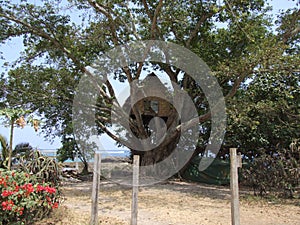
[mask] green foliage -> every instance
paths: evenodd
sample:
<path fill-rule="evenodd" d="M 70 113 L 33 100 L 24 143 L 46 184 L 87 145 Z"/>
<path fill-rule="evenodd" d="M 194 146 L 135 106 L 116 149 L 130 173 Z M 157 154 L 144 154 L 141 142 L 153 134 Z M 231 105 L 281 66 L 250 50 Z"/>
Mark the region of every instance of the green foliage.
<path fill-rule="evenodd" d="M 33 150 L 32 145 L 31 147 L 29 143 L 20 143 L 16 145 L 14 150 L 12 152 L 12 156 L 15 162 L 16 161 L 17 161 L 21 159 L 21 158 L 26 160 L 30 159 L 29 155 L 32 154 Z M 1 157 L 0 158 L 0 168 L 8 168 L 8 167 L 9 147 L 6 138 L 0 134 Z"/>
<path fill-rule="evenodd" d="M 17 159 L 21 157 L 26 158 L 28 159 L 30 154 L 34 151 L 32 147 L 29 143 L 20 143 L 16 145 L 12 155 L 16 157 Z"/>
<path fill-rule="evenodd" d="M 26 110 L 19 108 L 3 108 L 5 109 L 0 109 L 0 116 L 4 116 L 10 121 L 14 121 L 21 117 L 22 116 L 31 112 L 31 110 Z"/>
<path fill-rule="evenodd" d="M 41 155 L 38 151 L 31 151 L 28 155 L 24 157 L 20 157 L 20 164 L 18 165 L 18 169 L 27 173 L 34 174 L 37 180 L 37 181 L 50 183 L 52 186 L 57 187 L 59 186 L 60 177 L 61 169 L 55 159 L 45 156 Z"/>
<path fill-rule="evenodd" d="M 1 156 L 0 159 L 0 168 L 7 168 L 8 166 L 9 148 L 6 138 L 4 136 L 0 135 Z M 21 144 L 17 144 L 15 148 L 12 152 L 12 157 L 16 160 L 21 157 L 28 156 L 32 150 L 32 147 L 28 144 L 30 143 L 19 143 Z"/>
<path fill-rule="evenodd" d="M 63 162 L 69 159 L 74 160 L 75 158 L 75 154 L 74 149 L 76 149 L 76 145 L 75 140 L 70 138 L 67 141 L 65 137 L 65 140 L 63 142 L 63 146 L 57 150 L 58 157 L 58 161 Z"/>
<path fill-rule="evenodd" d="M 30 110 L 17 107 L 6 107 L 2 109 L 0 109 L 0 116 L 4 116 L 7 121 L 7 123 L 10 127 L 10 136 L 8 152 L 4 151 L 3 153 L 7 154 L 3 156 L 2 165 L 7 166 L 8 170 L 9 169 L 11 168 L 11 164 L 13 151 L 12 147 L 13 145 L 13 136 L 15 124 L 23 129 L 27 122 L 26 122 L 25 118 L 26 114 L 30 113 L 32 111 Z M 30 116 L 27 120 L 33 124 L 35 131 L 39 130 L 38 129 L 38 120 L 34 119 Z"/>
<path fill-rule="evenodd" d="M 290 149 L 276 149 L 276 151 L 266 153 L 263 148 L 259 155 L 249 162 L 249 165 L 245 168 L 243 168 L 243 176 L 245 184 L 251 186 L 256 194 L 260 193 L 260 196 L 269 195 L 281 196 L 286 197 L 296 197 L 295 192 L 296 188 L 300 188 L 300 173 L 299 169 L 300 165 L 300 148 L 299 143 L 296 141 L 292 144 Z"/>
<path fill-rule="evenodd" d="M 3 168 L 7 163 L 8 154 L 9 150 L 8 144 L 6 138 L 4 136 L 0 135 L 1 152 L 0 167 L 1 168 Z"/>
<path fill-rule="evenodd" d="M 60 169 L 57 162 L 53 159 L 43 156 L 38 151 L 33 151 L 31 146 L 25 142 L 21 144 L 17 145 L 13 152 L 13 156 L 17 161 L 16 167 L 17 171 L 0 170 L 0 191 L 2 197 L 0 197 L 2 204 L 0 211 L 0 216 L 3 220 L 2 224 L 31 224 L 35 221 L 41 219 L 50 213 L 52 209 L 57 207 L 60 199 L 59 181 Z"/>
<path fill-rule="evenodd" d="M 32 224 L 36 221 L 48 215 L 53 209 L 58 207 L 59 201 L 60 196 L 58 190 L 50 184 L 45 182 L 38 182 L 37 178 L 33 175 L 29 175 L 28 173 L 13 171 L 11 171 L 0 169 L 0 192 L 1 194 L 0 198 L 1 202 L 0 211 L 1 225 L 11 225 Z"/>
<path fill-rule="evenodd" d="M 52 135 L 62 137 L 63 147 L 60 151 L 62 159 L 74 156 L 74 142 L 72 122 L 72 104 L 75 88 L 87 65 L 91 64 L 97 56 L 116 46 L 137 40 L 147 40 L 152 39 L 172 42 L 190 49 L 208 64 L 223 90 L 227 103 L 228 127 L 224 144 L 220 156 L 226 156 L 229 147 L 239 147 L 244 155 L 252 159 L 262 154 L 257 149 L 263 149 L 267 155 L 275 149 L 286 149 L 291 141 L 299 136 L 299 70 L 299 8 L 292 8 L 282 12 L 278 15 L 270 16 L 268 3 L 264 0 L 197 1 L 166 1 L 152 0 L 138 1 L 134 0 L 125 2 L 120 0 L 100 1 L 69 0 L 67 6 L 61 1 L 44 1 L 37 5 L 25 0 L 19 4 L 9 1 L 1 1 L 0 18 L 1 44 L 14 37 L 21 37 L 24 45 L 24 51 L 17 63 L 7 63 L 13 66 L 5 79 L 0 79 L 0 99 L 13 106 L 22 105 L 44 117 L 43 129 L 48 137 Z M 185 72 L 169 66 L 154 63 L 144 65 L 143 69 L 164 71 L 167 77 L 189 93 L 200 115 L 210 112 L 204 94 Z M 99 125 L 109 126 L 112 104 L 111 99 L 116 99 L 114 92 L 109 90 L 112 85 L 108 82 L 102 89 L 107 95 L 99 96 L 101 104 L 95 106 L 99 113 L 97 121 Z M 128 68 L 122 68 L 114 73 L 114 79 L 124 82 L 141 78 L 138 70 L 139 62 Z M 201 125 L 198 149 L 203 150 L 207 144 L 210 130 L 210 120 Z M 76 146 L 83 158 L 91 153 L 86 148 Z M 120 142 L 117 137 L 109 134 L 115 140 Z M 135 124 L 136 128 L 144 124 Z M 102 132 L 106 131 L 97 127 Z M 142 136 L 141 132 L 136 135 Z"/>
<path fill-rule="evenodd" d="M 94 149 L 92 145 L 87 145 L 89 146 L 83 145 L 81 147 L 79 143 L 75 141 L 75 139 L 72 128 L 69 123 L 65 128 L 64 133 L 62 136 L 62 147 L 57 150 L 57 157 L 58 161 L 63 162 L 69 159 L 74 160 L 76 156 L 77 156 L 79 160 L 81 160 L 84 165 L 82 172 L 84 174 L 88 173 L 88 161 L 93 157 L 94 153 L 93 149 Z"/>
<path fill-rule="evenodd" d="M 288 71 L 291 68 L 298 65 L 289 64 L 289 57 L 285 57 L 287 70 L 278 68 L 273 70 L 268 70 L 267 72 L 258 74 L 241 90 L 236 95 L 228 104 L 228 124 L 224 149 L 228 146 L 239 146 L 243 154 L 250 158 L 254 157 L 259 154 L 257 149 L 263 149 L 267 153 L 276 149 L 287 149 L 292 141 L 300 136 L 300 119 L 299 115 L 300 109 L 300 91 L 299 87 L 300 81 L 299 77 L 296 73 Z M 280 65 L 273 63 L 272 65 L 275 67 Z"/>

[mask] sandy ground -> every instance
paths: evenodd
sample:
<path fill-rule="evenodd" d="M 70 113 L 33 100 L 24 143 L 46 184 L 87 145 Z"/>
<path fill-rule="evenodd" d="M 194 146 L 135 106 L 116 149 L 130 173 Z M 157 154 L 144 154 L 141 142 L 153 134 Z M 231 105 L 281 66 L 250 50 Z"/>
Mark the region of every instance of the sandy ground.
<path fill-rule="evenodd" d="M 231 215 L 230 192 L 229 187 L 221 187 L 194 183 L 174 182 L 167 182 L 147 187 L 140 187 L 139 192 L 138 225 L 224 225 L 231 224 Z M 240 214 L 242 225 L 300 225 L 300 202 L 295 200 L 291 202 L 280 203 L 269 202 L 248 197 L 243 197 L 248 195 L 241 191 Z M 42 224 L 74 224 L 79 225 L 88 224 L 91 208 L 91 182 L 80 182 L 78 183 L 68 183 L 63 187 L 64 201 L 60 208 L 50 220 L 42 221 Z M 131 188 L 117 185 L 107 181 L 102 181 L 99 199 L 99 224 L 124 225 L 130 224 L 131 206 Z"/>

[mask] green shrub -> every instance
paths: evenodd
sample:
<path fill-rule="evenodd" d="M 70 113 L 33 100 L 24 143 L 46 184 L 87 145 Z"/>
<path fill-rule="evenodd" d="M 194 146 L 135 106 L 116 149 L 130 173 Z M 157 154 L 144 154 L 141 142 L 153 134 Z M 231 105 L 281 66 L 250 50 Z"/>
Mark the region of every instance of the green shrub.
<path fill-rule="evenodd" d="M 289 149 L 282 149 L 271 154 L 267 154 L 262 150 L 259 155 L 245 168 L 243 168 L 243 172 L 244 184 L 251 186 L 254 190 L 255 194 L 259 194 L 261 196 L 266 195 L 270 195 L 282 197 L 287 197 L 292 198 L 296 197 L 295 191 L 300 185 L 300 146 L 297 145 L 296 147 L 294 146 Z"/>
<path fill-rule="evenodd" d="M 18 170 L 23 171 L 27 173 L 34 174 L 39 182 L 47 182 L 52 184 L 53 186 L 58 187 L 60 181 L 61 169 L 58 164 L 53 158 L 42 155 L 39 151 L 32 151 L 25 157 L 23 157 L 19 158 L 20 162 L 21 163 L 17 166 Z"/>
<path fill-rule="evenodd" d="M 7 224 L 12 225 L 31 224 L 36 221 L 44 217 L 50 213 L 53 209 L 58 207 L 59 203 L 59 192 L 56 188 L 45 182 L 41 183 L 37 181 L 37 178 L 33 175 L 23 172 L 11 171 L 0 169 L 0 198 L 1 202 L 0 209 L 0 217 L 1 219 L 0 224 L 5 225 Z"/>

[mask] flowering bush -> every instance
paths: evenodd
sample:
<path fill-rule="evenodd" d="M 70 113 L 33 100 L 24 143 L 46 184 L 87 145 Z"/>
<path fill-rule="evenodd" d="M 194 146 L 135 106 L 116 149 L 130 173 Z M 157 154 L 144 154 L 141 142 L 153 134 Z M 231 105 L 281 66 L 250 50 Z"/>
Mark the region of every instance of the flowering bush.
<path fill-rule="evenodd" d="M 47 183 L 38 183 L 36 177 L 23 172 L 10 171 L 6 170 L 0 169 L 0 219 L 1 217 L 0 225 L 8 224 L 13 225 L 30 224 L 39 219 L 50 213 L 52 209 L 57 208 L 59 204 L 59 192 L 56 187 L 52 187 Z"/>

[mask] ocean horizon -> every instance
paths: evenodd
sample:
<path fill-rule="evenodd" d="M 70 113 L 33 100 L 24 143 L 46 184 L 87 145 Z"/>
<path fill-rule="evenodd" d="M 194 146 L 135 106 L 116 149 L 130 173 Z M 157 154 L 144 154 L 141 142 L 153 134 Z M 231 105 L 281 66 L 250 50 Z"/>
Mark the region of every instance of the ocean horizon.
<path fill-rule="evenodd" d="M 130 150 L 121 150 L 115 149 L 117 150 L 111 150 L 99 151 L 100 154 L 103 159 L 106 158 L 126 158 L 130 156 Z M 48 156 L 49 157 L 56 158 L 56 151 L 52 150 L 54 151 L 41 151 L 42 155 Z M 71 160 L 73 159 L 68 159 L 63 162 L 81 162 L 81 160 L 79 159 L 75 160 L 77 159 Z M 94 162 L 94 157 L 87 161 L 90 162 Z"/>

